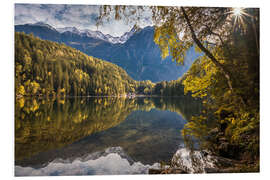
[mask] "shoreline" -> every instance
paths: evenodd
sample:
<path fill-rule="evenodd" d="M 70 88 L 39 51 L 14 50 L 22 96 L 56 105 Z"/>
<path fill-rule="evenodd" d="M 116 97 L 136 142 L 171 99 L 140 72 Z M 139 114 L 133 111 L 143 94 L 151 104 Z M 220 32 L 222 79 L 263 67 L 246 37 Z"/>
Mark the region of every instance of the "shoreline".
<path fill-rule="evenodd" d="M 205 150 L 197 150 L 186 152 L 182 153 L 186 156 L 181 158 L 185 159 L 181 163 L 181 159 L 176 159 L 181 157 L 181 152 L 179 156 L 179 151 L 184 149 L 188 149 L 183 147 L 178 149 L 171 159 L 171 163 L 167 168 L 153 169 L 149 169 L 149 174 L 191 174 L 196 173 L 194 174 L 201 173 L 260 173 L 260 167 L 259 156 L 254 159 L 246 158 L 245 160 L 242 156 L 237 159 L 237 158 L 224 157 L 217 151 L 210 150 L 210 148 Z M 212 143 L 212 146 L 218 146 L 221 150 L 228 151 L 227 147 L 222 145 L 224 142 L 225 136 L 224 131 L 218 128 L 213 128 L 215 129 L 210 130 L 208 135 L 213 137 L 207 140 Z M 190 159 L 190 163 L 188 167 L 187 166 L 184 161 L 187 161 L 187 159 Z M 194 172 L 190 171 L 192 170 L 188 168 L 189 167 L 195 168 Z M 213 142 L 213 139 L 218 139 L 218 141 Z M 227 142 L 229 147 L 231 144 Z M 248 153 L 244 151 L 243 153 Z"/>

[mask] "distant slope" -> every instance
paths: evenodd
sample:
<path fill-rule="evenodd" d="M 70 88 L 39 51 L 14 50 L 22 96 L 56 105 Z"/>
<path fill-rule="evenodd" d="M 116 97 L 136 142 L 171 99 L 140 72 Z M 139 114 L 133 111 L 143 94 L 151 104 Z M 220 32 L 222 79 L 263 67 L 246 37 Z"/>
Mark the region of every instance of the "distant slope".
<path fill-rule="evenodd" d="M 132 79 L 123 69 L 112 63 L 88 56 L 81 52 L 65 45 L 45 40 L 42 40 L 31 35 L 26 35 L 23 33 L 15 33 L 15 71 L 16 75 L 15 81 L 16 95 L 54 95 L 75 95 L 73 96 L 82 95 L 119 95 L 131 92 L 135 92 L 137 82 Z"/>
<path fill-rule="evenodd" d="M 25 25 L 15 25 L 15 31 L 24 32 L 28 34 L 32 33 L 37 36 L 43 39 L 64 43 L 69 46 L 73 47 L 89 55 L 106 60 L 118 65 L 127 71 L 127 72 L 134 80 L 150 80 L 154 82 L 168 80 L 175 80 L 182 76 L 189 68 L 198 55 L 195 52 L 193 48 L 188 51 L 184 66 L 177 66 L 175 62 L 172 62 L 171 57 L 169 57 L 164 60 L 161 59 L 159 47 L 153 41 L 154 27 L 147 27 L 136 32 L 133 28 L 131 33 L 127 33 L 129 36 L 124 44 L 118 43 L 114 44 L 107 41 L 102 38 L 87 36 L 87 33 L 82 33 L 79 31 L 63 31 L 59 32 L 48 25 L 27 24 Z"/>

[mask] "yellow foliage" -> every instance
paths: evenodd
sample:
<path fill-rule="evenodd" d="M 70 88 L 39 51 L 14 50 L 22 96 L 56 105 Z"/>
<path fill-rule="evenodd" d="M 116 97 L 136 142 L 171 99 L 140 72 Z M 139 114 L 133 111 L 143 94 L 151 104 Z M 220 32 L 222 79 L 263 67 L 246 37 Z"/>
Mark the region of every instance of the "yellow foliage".
<path fill-rule="evenodd" d="M 23 108 L 24 106 L 25 101 L 24 98 L 21 98 L 17 100 L 18 103 L 20 108 Z"/>
<path fill-rule="evenodd" d="M 25 89 L 23 85 L 20 85 L 18 89 L 18 94 L 23 95 L 25 95 Z"/>
<path fill-rule="evenodd" d="M 34 112 L 39 109 L 39 106 L 36 100 L 34 99 L 32 102 L 30 109 L 30 111 Z"/>
<path fill-rule="evenodd" d="M 155 29 L 154 38 L 154 42 L 158 45 L 161 51 L 162 60 L 163 58 L 164 60 L 167 56 L 171 55 L 173 59 L 174 60 L 178 63 L 182 64 L 184 60 L 184 58 L 186 54 L 186 50 L 188 50 L 192 45 L 192 43 L 184 43 L 180 41 L 179 37 L 171 23 L 166 23 L 159 27 L 156 27 Z"/>
<path fill-rule="evenodd" d="M 190 91 L 192 92 L 192 96 L 194 97 L 198 97 L 202 98 L 208 95 L 208 91 L 209 89 L 215 81 L 213 78 L 216 74 L 217 70 L 214 64 L 212 64 L 210 60 L 206 57 L 204 55 L 204 57 L 197 59 L 197 61 L 193 64 L 182 83 L 184 86 L 184 92 L 186 93 Z"/>

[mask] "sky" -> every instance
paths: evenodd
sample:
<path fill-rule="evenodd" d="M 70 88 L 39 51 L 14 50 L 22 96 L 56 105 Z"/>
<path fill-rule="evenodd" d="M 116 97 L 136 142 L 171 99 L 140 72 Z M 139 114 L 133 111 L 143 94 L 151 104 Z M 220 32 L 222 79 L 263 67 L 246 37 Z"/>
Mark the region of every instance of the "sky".
<path fill-rule="evenodd" d="M 117 21 L 113 19 L 109 21 L 104 21 L 104 23 L 97 27 L 96 24 L 96 19 L 99 15 L 99 6 L 95 5 L 75 5 L 71 4 L 67 5 L 63 4 L 15 4 L 15 25 L 22 24 L 41 22 L 47 23 L 55 28 L 70 27 L 75 27 L 79 29 L 83 29 L 98 30 L 105 34 L 109 34 L 113 36 L 120 36 L 131 29 L 134 25 L 136 21 L 132 21 L 128 23 L 124 20 Z M 141 14 L 141 20 L 137 24 L 142 28 L 146 26 L 152 25 L 151 16 L 151 11 L 147 10 Z"/>

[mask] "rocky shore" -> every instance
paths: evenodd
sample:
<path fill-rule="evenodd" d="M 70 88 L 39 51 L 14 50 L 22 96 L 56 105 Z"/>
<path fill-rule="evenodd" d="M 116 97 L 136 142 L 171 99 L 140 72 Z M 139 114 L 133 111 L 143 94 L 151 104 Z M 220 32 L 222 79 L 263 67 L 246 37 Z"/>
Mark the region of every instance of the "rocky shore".
<path fill-rule="evenodd" d="M 192 151 L 187 148 L 183 147 L 179 148 L 174 155 L 169 165 L 159 169 L 149 169 L 149 174 L 176 174 L 199 173 L 240 173 L 259 172 L 259 160 L 255 158 L 250 158 L 241 147 L 230 143 L 225 134 L 226 126 L 220 126 L 222 127 L 212 129 L 208 134 L 207 139 L 206 137 L 208 143 L 211 144 L 207 150 L 196 150 Z"/>
<path fill-rule="evenodd" d="M 149 174 L 183 174 L 206 173 L 227 173 L 256 172 L 260 171 L 255 169 L 256 164 L 250 163 L 246 161 L 240 161 L 210 154 L 208 151 L 195 151 L 191 152 L 185 148 L 182 148 L 177 151 L 173 157 L 170 165 L 166 167 L 158 169 L 149 169 Z"/>

